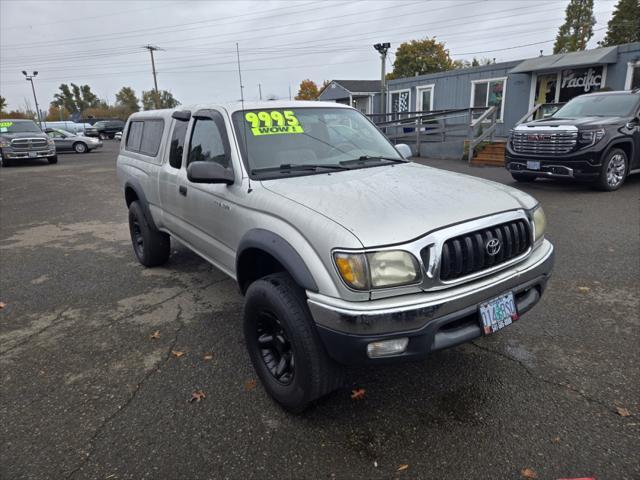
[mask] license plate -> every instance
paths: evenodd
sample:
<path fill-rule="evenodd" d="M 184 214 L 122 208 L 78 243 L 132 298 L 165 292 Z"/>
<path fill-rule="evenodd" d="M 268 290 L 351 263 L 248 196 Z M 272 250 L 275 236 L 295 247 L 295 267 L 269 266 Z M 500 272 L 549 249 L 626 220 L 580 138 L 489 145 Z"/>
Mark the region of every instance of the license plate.
<path fill-rule="evenodd" d="M 29 152 L 29 158 L 33 158 L 37 157 L 37 152 Z"/>
<path fill-rule="evenodd" d="M 540 170 L 540 161 L 527 161 L 527 169 L 532 170 Z"/>
<path fill-rule="evenodd" d="M 484 334 L 489 335 L 511 324 L 519 318 L 513 294 L 511 291 L 496 298 L 480 304 L 479 308 Z"/>

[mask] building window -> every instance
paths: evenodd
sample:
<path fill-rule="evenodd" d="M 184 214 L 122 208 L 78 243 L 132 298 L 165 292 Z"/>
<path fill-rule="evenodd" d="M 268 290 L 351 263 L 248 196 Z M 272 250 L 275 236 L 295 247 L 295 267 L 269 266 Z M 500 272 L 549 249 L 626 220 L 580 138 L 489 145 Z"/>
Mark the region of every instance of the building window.
<path fill-rule="evenodd" d="M 603 66 L 595 67 L 572 69 L 567 69 L 562 71 L 558 99 L 560 103 L 564 103 L 579 95 L 590 93 L 600 90 L 603 86 Z"/>
<path fill-rule="evenodd" d="M 427 86 L 421 86 L 416 88 L 417 96 L 417 111 L 433 111 L 433 97 L 434 85 L 429 85 Z"/>
<path fill-rule="evenodd" d="M 633 89 L 640 88 L 640 61 L 633 62 L 629 62 L 627 70 L 627 76 L 625 84 L 625 89 L 628 90 Z"/>
<path fill-rule="evenodd" d="M 394 114 L 399 114 L 405 112 L 409 112 L 410 100 L 410 90 L 406 89 L 408 90 L 391 91 L 389 97 L 390 106 L 389 111 Z M 393 115 L 393 119 L 400 118 L 400 115 Z"/>
<path fill-rule="evenodd" d="M 506 77 L 502 78 L 472 81 L 471 100 L 471 106 L 480 108 L 496 106 L 497 111 L 497 120 L 502 122 L 503 118 L 506 84 Z M 474 118 L 480 117 L 482 112 L 474 113 Z"/>

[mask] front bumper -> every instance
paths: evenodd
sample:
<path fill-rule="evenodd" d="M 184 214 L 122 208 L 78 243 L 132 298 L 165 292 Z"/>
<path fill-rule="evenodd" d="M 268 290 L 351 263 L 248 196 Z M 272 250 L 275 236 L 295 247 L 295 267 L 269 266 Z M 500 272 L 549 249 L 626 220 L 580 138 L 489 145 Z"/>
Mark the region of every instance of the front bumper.
<path fill-rule="evenodd" d="M 56 151 L 55 147 L 51 148 L 41 149 L 29 151 L 19 150 L 21 151 L 15 151 L 9 147 L 5 147 L 0 150 L 0 154 L 3 158 L 10 159 L 33 159 L 50 157 L 56 155 Z"/>
<path fill-rule="evenodd" d="M 522 154 L 514 152 L 511 147 L 507 145 L 505 156 L 505 166 L 510 172 L 517 173 L 524 173 L 544 177 L 565 178 L 581 180 L 594 180 L 599 176 L 602 168 L 601 157 L 602 152 L 591 147 L 567 154 L 551 156 L 538 156 L 530 154 Z M 528 161 L 535 161 L 540 163 L 540 170 L 530 169 L 526 166 Z"/>
<path fill-rule="evenodd" d="M 469 341 L 482 335 L 478 311 L 479 304 L 496 297 L 508 291 L 513 291 L 520 315 L 525 313 L 537 303 L 545 289 L 553 267 L 554 253 L 552 244 L 545 240 L 526 260 L 489 277 L 443 291 L 427 292 L 364 302 L 348 302 L 307 291 L 308 304 L 321 338 L 329 355 L 337 361 L 344 364 L 385 363 L 391 361 L 424 357 L 430 352 L 454 346 Z M 403 353 L 389 357 L 369 358 L 367 354 L 367 345 L 372 342 L 403 337 L 409 337 L 408 346 Z"/>

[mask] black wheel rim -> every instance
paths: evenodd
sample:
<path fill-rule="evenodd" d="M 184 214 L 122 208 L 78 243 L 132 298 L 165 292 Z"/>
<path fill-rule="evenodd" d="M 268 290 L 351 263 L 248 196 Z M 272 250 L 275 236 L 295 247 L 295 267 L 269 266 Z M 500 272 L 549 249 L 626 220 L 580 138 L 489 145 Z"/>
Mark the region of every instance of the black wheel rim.
<path fill-rule="evenodd" d="M 144 242 L 141 227 L 136 216 L 133 221 L 132 232 L 133 230 L 133 238 L 134 248 L 138 257 L 142 257 L 144 252 Z"/>
<path fill-rule="evenodd" d="M 292 346 L 284 329 L 281 324 L 273 313 L 266 311 L 262 311 L 259 316 L 256 323 L 255 333 L 257 342 L 257 346 L 260 352 L 262 360 L 273 378 L 282 385 L 289 385 L 293 380 L 295 373 L 295 358 Z"/>

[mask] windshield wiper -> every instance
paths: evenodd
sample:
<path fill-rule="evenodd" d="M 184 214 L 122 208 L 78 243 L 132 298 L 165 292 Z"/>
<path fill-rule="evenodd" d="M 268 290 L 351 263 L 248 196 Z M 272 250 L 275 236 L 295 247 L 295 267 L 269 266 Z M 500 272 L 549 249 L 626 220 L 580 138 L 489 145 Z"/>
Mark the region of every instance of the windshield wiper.
<path fill-rule="evenodd" d="M 362 164 L 372 161 L 389 161 L 395 163 L 405 163 L 408 161 L 403 159 L 383 156 L 375 156 L 363 155 L 358 158 L 339 162 L 341 166 L 346 166 Z"/>
<path fill-rule="evenodd" d="M 339 170 L 348 170 L 348 168 L 344 166 L 337 164 L 281 164 L 281 165 L 272 167 L 268 167 L 253 169 L 250 173 L 255 174 L 269 172 L 274 172 L 299 171 L 316 171 L 320 169 Z"/>

